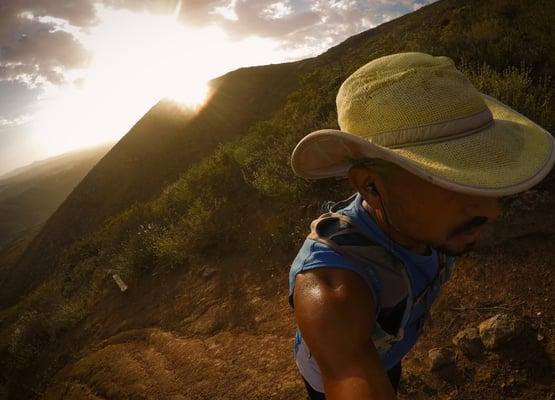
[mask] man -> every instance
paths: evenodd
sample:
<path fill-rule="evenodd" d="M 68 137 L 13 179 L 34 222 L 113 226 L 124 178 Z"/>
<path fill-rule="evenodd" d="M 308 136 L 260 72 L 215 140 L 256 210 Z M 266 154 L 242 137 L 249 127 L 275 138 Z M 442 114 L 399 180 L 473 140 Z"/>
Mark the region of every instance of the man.
<path fill-rule="evenodd" d="M 373 60 L 350 75 L 339 89 L 336 100 L 340 130 L 320 130 L 305 136 L 294 149 L 291 161 L 294 172 L 304 178 L 348 177 L 357 194 L 338 204 L 311 224 L 311 231 L 292 264 L 289 279 L 289 302 L 294 309 L 297 326 L 294 347 L 295 361 L 304 380 L 310 399 L 351 399 L 384 400 L 395 399 L 401 371 L 401 360 L 414 345 L 421 334 L 431 305 L 450 274 L 455 256 L 468 252 L 477 242 L 483 225 L 496 219 L 502 211 L 500 199 L 521 192 L 540 182 L 550 171 L 555 161 L 554 138 L 541 127 L 497 100 L 478 92 L 449 58 L 419 53 L 400 53 Z"/>

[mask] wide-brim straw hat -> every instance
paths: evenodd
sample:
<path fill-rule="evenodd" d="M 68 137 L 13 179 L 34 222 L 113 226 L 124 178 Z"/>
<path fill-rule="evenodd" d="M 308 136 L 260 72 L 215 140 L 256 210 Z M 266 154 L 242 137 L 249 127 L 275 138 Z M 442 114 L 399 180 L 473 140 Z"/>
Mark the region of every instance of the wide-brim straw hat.
<path fill-rule="evenodd" d="M 358 69 L 343 82 L 336 97 L 339 129 L 324 129 L 310 133 L 297 144 L 291 158 L 291 165 L 296 175 L 311 179 L 346 176 L 355 161 L 368 158 L 377 158 L 389 161 L 426 180 L 450 190 L 475 195 L 500 197 L 524 191 L 541 181 L 550 171 L 555 161 L 555 142 L 551 134 L 532 121 L 496 99 L 478 91 L 448 57 L 413 52 L 396 54 L 375 59 Z"/>

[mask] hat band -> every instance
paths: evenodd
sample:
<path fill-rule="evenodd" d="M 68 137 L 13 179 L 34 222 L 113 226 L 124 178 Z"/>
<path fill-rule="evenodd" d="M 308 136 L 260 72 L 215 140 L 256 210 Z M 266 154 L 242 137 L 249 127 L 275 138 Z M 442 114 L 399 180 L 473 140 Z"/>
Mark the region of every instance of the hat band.
<path fill-rule="evenodd" d="M 394 131 L 384 132 L 374 135 L 369 135 L 364 138 L 375 144 L 391 148 L 398 148 L 440 141 L 468 135 L 480 131 L 493 123 L 493 115 L 487 106 L 485 109 L 472 115 L 443 122 L 412 128 Z"/>

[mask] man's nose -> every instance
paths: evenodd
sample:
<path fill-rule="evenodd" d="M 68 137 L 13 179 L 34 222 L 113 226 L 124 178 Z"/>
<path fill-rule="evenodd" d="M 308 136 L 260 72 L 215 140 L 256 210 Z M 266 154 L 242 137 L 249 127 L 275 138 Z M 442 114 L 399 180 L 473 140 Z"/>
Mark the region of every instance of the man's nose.
<path fill-rule="evenodd" d="M 477 197 L 468 202 L 465 211 L 466 215 L 477 216 L 482 216 L 488 218 L 489 221 L 493 221 L 499 218 L 503 212 L 503 208 L 499 197 Z"/>

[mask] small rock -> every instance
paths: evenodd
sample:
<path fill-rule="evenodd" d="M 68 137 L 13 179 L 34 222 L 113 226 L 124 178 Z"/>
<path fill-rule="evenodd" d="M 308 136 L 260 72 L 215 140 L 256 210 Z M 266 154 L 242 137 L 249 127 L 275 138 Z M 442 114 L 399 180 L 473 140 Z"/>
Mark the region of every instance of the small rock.
<path fill-rule="evenodd" d="M 215 268 L 209 267 L 207 266 L 202 269 L 201 275 L 203 279 L 207 279 L 214 275 L 217 271 Z"/>
<path fill-rule="evenodd" d="M 498 314 L 480 323 L 478 328 L 480 337 L 484 346 L 488 349 L 495 349 L 508 342 L 520 334 L 523 327 L 522 323 L 513 316 L 508 314 Z"/>
<path fill-rule="evenodd" d="M 428 351 L 428 355 L 430 363 L 430 370 L 438 370 L 451 365 L 455 364 L 455 354 L 450 348 L 444 347 L 439 348 L 434 348 Z"/>
<path fill-rule="evenodd" d="M 544 336 L 539 333 L 537 335 L 537 341 L 540 342 L 544 340 Z"/>
<path fill-rule="evenodd" d="M 474 382 L 479 383 L 486 382 L 490 382 L 492 378 L 493 373 L 494 372 L 488 369 L 482 369 L 478 368 L 475 372 L 474 378 Z"/>
<path fill-rule="evenodd" d="M 121 292 L 125 292 L 128 288 L 128 287 L 124 282 L 119 275 L 120 274 L 113 274 L 112 277 L 118 286 Z"/>
<path fill-rule="evenodd" d="M 478 329 L 473 327 L 469 327 L 461 331 L 452 339 L 452 343 L 458 348 L 466 355 L 470 357 L 476 357 L 480 355 L 483 350 L 483 346 Z"/>

